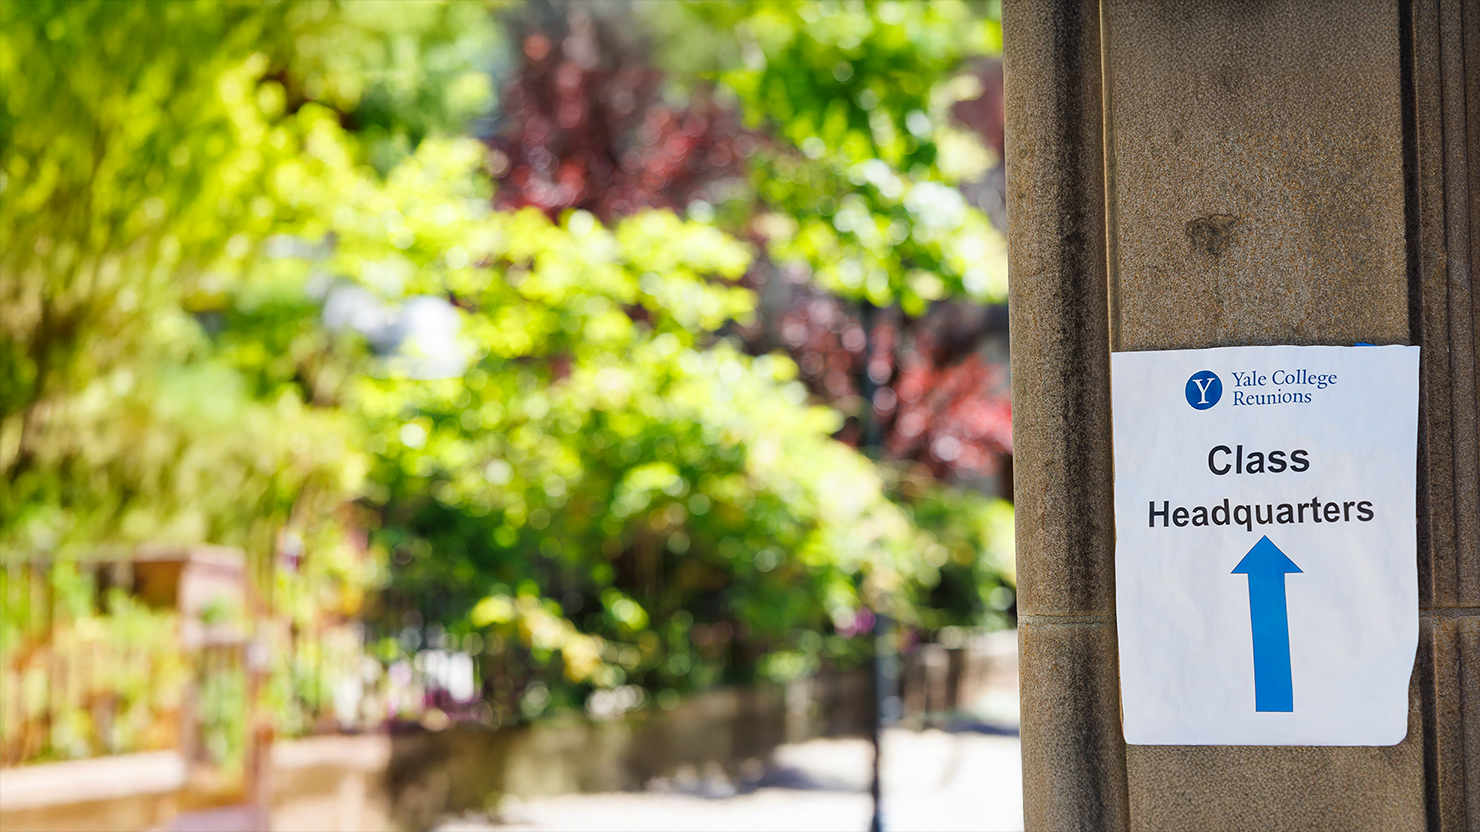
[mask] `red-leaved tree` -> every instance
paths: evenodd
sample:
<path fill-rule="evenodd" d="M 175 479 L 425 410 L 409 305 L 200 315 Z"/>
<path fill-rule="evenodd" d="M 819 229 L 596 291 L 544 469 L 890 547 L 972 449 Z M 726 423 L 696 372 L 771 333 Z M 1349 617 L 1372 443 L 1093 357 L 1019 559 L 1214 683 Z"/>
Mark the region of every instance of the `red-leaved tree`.
<path fill-rule="evenodd" d="M 585 210 L 608 222 L 650 207 L 683 211 L 696 202 L 722 202 L 722 184 L 746 176 L 748 159 L 755 151 L 789 152 L 742 128 L 738 116 L 697 91 L 683 107 L 664 100 L 664 74 L 650 63 L 647 46 L 617 17 L 594 16 L 583 6 L 554 6 L 507 22 L 522 49 L 502 91 L 500 120 L 490 141 L 499 208 L 535 207 L 553 218 L 570 209 Z M 745 281 L 761 293 L 761 322 L 735 331 L 755 353 L 781 348 L 795 360 L 811 393 L 851 416 L 837 438 L 851 444 L 875 447 L 892 459 L 924 463 L 936 477 L 993 474 L 1011 451 L 1011 416 L 1004 368 L 982 355 L 981 344 L 1005 332 L 1005 315 L 963 304 L 941 303 L 920 319 L 908 319 L 896 309 L 869 310 L 820 291 L 768 261 L 764 236 L 747 233 L 762 254 Z M 985 62 L 974 68 L 983 86 L 982 96 L 956 106 L 956 118 L 1001 152 L 1001 64 Z M 991 177 L 975 190 L 993 193 Z"/>

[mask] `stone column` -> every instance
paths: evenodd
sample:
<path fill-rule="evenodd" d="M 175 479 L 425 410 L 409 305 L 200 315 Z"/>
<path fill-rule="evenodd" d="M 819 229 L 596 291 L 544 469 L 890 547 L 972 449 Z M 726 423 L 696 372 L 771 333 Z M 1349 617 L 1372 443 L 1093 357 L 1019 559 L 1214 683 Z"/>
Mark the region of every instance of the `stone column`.
<path fill-rule="evenodd" d="M 1124 744 L 1121 736 L 1114 603 L 1113 487 L 1110 440 L 1103 136 L 1098 5 L 1084 0 L 1009 4 L 1004 10 L 1004 62 L 1008 144 L 1007 153 L 1011 286 L 1015 468 L 1018 568 L 1025 813 L 1030 829 L 1124 830 L 1128 823 Z"/>
<path fill-rule="evenodd" d="M 1480 7 L 1457 0 L 1103 0 L 1006 0 L 1004 11 L 1008 181 L 1026 818 L 1028 828 L 1480 830 L 1480 486 L 1476 386 L 1477 305 L 1472 290 L 1480 228 Z M 1107 352 L 1255 344 L 1352 344 L 1359 342 L 1423 345 L 1418 526 L 1422 624 L 1406 741 L 1390 748 L 1131 747 L 1120 739 L 1114 605 Z"/>

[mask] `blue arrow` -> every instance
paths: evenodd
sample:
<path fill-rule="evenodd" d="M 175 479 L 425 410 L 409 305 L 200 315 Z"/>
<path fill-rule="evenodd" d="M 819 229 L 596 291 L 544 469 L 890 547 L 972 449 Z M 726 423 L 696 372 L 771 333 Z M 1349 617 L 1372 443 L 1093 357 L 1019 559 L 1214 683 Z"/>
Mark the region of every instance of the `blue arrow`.
<path fill-rule="evenodd" d="M 1303 571 L 1264 535 L 1233 569 L 1231 574 L 1246 574 L 1248 578 L 1253 647 L 1256 712 L 1293 712 L 1292 676 L 1287 606 L 1285 588 L 1285 574 Z"/>

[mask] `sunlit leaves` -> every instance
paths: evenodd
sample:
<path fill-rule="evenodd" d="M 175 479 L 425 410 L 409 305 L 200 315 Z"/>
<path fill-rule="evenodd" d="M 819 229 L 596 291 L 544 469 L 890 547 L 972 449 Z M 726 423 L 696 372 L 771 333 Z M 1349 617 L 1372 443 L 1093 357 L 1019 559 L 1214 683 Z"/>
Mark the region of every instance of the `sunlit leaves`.
<path fill-rule="evenodd" d="M 966 57 L 992 53 L 1000 42 L 1000 27 L 980 10 L 960 2 L 782 2 L 754 0 L 743 4 L 697 4 L 696 13 L 732 26 L 740 42 L 740 65 L 722 70 L 720 78 L 744 100 L 759 105 L 747 110 L 752 121 L 764 121 L 813 159 L 831 155 L 853 163 L 876 158 L 901 171 L 935 162 L 930 94 Z"/>
<path fill-rule="evenodd" d="M 450 137 L 490 106 L 486 67 L 496 32 L 480 3 L 223 4 L 174 2 L 0 4 L 0 388 L 0 548 L 54 550 L 156 539 L 242 545 L 272 579 L 275 610 L 298 625 L 358 614 L 388 555 L 398 589 L 445 597 L 448 630 L 497 634 L 508 659 L 548 676 L 520 701 L 562 695 L 560 684 L 693 688 L 759 669 L 780 679 L 862 651 L 843 634 L 865 607 L 893 603 L 902 620 L 917 620 L 931 581 L 990 535 L 890 501 L 877 465 L 831 437 L 843 423 L 837 411 L 811 405 L 788 358 L 745 355 L 731 340 L 757 303 L 740 281 L 762 241 L 773 258 L 805 262 L 819 283 L 842 294 L 916 311 L 939 296 L 1001 297 L 998 240 L 954 189 L 941 159 L 944 79 L 995 35 L 989 19 L 960 4 L 749 4 L 707 7 L 699 16 L 740 35 L 741 58 L 718 78 L 775 143 L 702 140 L 704 113 L 666 111 L 641 162 L 690 182 L 673 140 L 730 173 L 749 158 L 761 212 L 749 226 L 697 201 L 687 213 L 640 209 L 641 188 L 613 196 L 608 213 L 494 210 L 493 155 L 477 140 Z M 369 550 L 351 543 L 353 526 L 369 531 Z"/>
<path fill-rule="evenodd" d="M 764 206 L 795 221 L 796 229 L 768 239 L 775 259 L 805 264 L 820 285 L 837 294 L 883 306 L 899 303 L 909 315 L 921 315 L 930 301 L 951 296 L 998 303 L 1006 296 L 1005 245 L 980 211 L 966 203 L 954 186 L 962 176 L 978 174 L 987 167 L 987 151 L 977 141 L 948 125 L 950 105 L 973 94 L 966 59 L 998 51 L 1001 31 L 990 5 L 958 2 L 856 2 L 751 0 L 743 3 L 693 3 L 686 6 L 694 20 L 738 37 L 738 52 L 697 55 L 684 46 L 682 29 L 670 33 L 669 61 L 686 68 L 705 69 L 738 100 L 740 113 L 775 140 L 758 156 L 752 183 Z"/>

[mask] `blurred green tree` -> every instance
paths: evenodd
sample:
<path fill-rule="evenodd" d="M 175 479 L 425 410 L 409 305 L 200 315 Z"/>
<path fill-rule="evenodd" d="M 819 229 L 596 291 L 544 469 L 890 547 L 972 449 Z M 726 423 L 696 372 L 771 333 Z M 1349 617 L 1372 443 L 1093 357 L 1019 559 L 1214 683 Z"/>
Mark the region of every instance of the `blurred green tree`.
<path fill-rule="evenodd" d="M 844 297 L 864 299 L 879 307 L 899 304 L 908 315 L 921 315 L 930 301 L 950 296 L 999 303 L 1007 295 L 1003 237 L 953 186 L 988 167 L 988 155 L 978 139 L 951 125 L 950 107 L 979 93 L 977 79 L 966 71 L 968 58 L 1000 53 L 1000 29 L 994 4 L 951 1 L 927 3 L 748 0 L 739 3 L 685 3 L 686 17 L 655 13 L 653 22 L 668 30 L 662 39 L 665 62 L 686 74 L 713 80 L 721 97 L 733 97 L 748 126 L 771 139 L 752 175 L 751 187 L 765 213 L 756 224 L 777 262 L 801 261 L 819 285 Z M 696 25 L 725 37 L 694 38 Z"/>
<path fill-rule="evenodd" d="M 483 5 L 464 3 L 41 3 L 0 5 L 0 550 L 62 554 L 148 539 L 237 544 L 251 552 L 263 585 L 295 624 L 361 612 L 369 589 L 394 576 L 372 612 L 392 624 L 405 612 L 431 611 L 452 636 L 479 636 L 489 652 L 486 690 L 521 718 L 624 681 L 677 690 L 761 673 L 778 679 L 863 653 L 854 639 L 865 609 L 893 599 L 897 616 L 925 626 L 1000 621 L 998 585 L 1011 580 L 998 506 L 978 497 L 915 488 L 921 499 L 901 507 L 886 496 L 886 471 L 831 437 L 842 422 L 836 410 L 811 405 L 788 357 L 745 355 L 731 333 L 756 310 L 755 294 L 737 283 L 754 254 L 726 218 L 634 210 L 621 216 L 494 209 L 487 148 L 458 133 L 492 109 L 487 69 L 500 33 Z M 992 24 L 955 6 L 861 5 L 840 22 L 811 4 L 697 8 L 694 24 L 756 32 L 744 67 L 720 75 L 777 144 L 753 175 L 777 256 L 803 258 L 830 289 L 912 308 L 949 292 L 998 297 L 1002 278 L 973 248 L 995 238 L 947 186 L 934 93 L 960 56 L 991 47 Z M 900 71 L 903 92 L 848 85 L 844 108 L 771 109 L 788 84 L 820 101 L 839 92 L 813 71 L 820 60 L 838 85 Z M 944 621 L 928 605 L 952 563 L 971 573 L 971 621 Z M 982 44 L 941 38 L 980 29 Z M 333 680 L 313 680 L 313 697 L 326 699 Z"/>
<path fill-rule="evenodd" d="M 406 73 L 385 71 L 393 54 L 418 64 L 441 53 L 486 54 L 486 11 L 458 4 L 399 9 L 383 5 L 39 2 L 0 6 L 0 345 L 0 560 L 87 558 L 144 540 L 240 545 L 250 554 L 260 588 L 296 625 L 358 613 L 367 588 L 382 580 L 381 564 L 357 542 L 345 508 L 362 490 L 370 461 L 361 418 L 342 404 L 364 349 L 324 329 L 311 278 L 321 265 L 312 258 L 281 256 L 299 242 L 323 241 L 334 206 L 383 187 L 366 160 L 392 160 L 422 132 L 459 125 L 487 107 L 488 77 L 461 59 L 423 65 L 413 97 L 397 91 Z M 6 633 L 20 632 L 26 610 L 6 604 Z M 366 116 L 377 101 L 403 102 L 394 118 Z M 289 552 L 310 552 L 283 570 L 274 567 Z M 6 636 L 4 649 L 25 647 Z"/>

